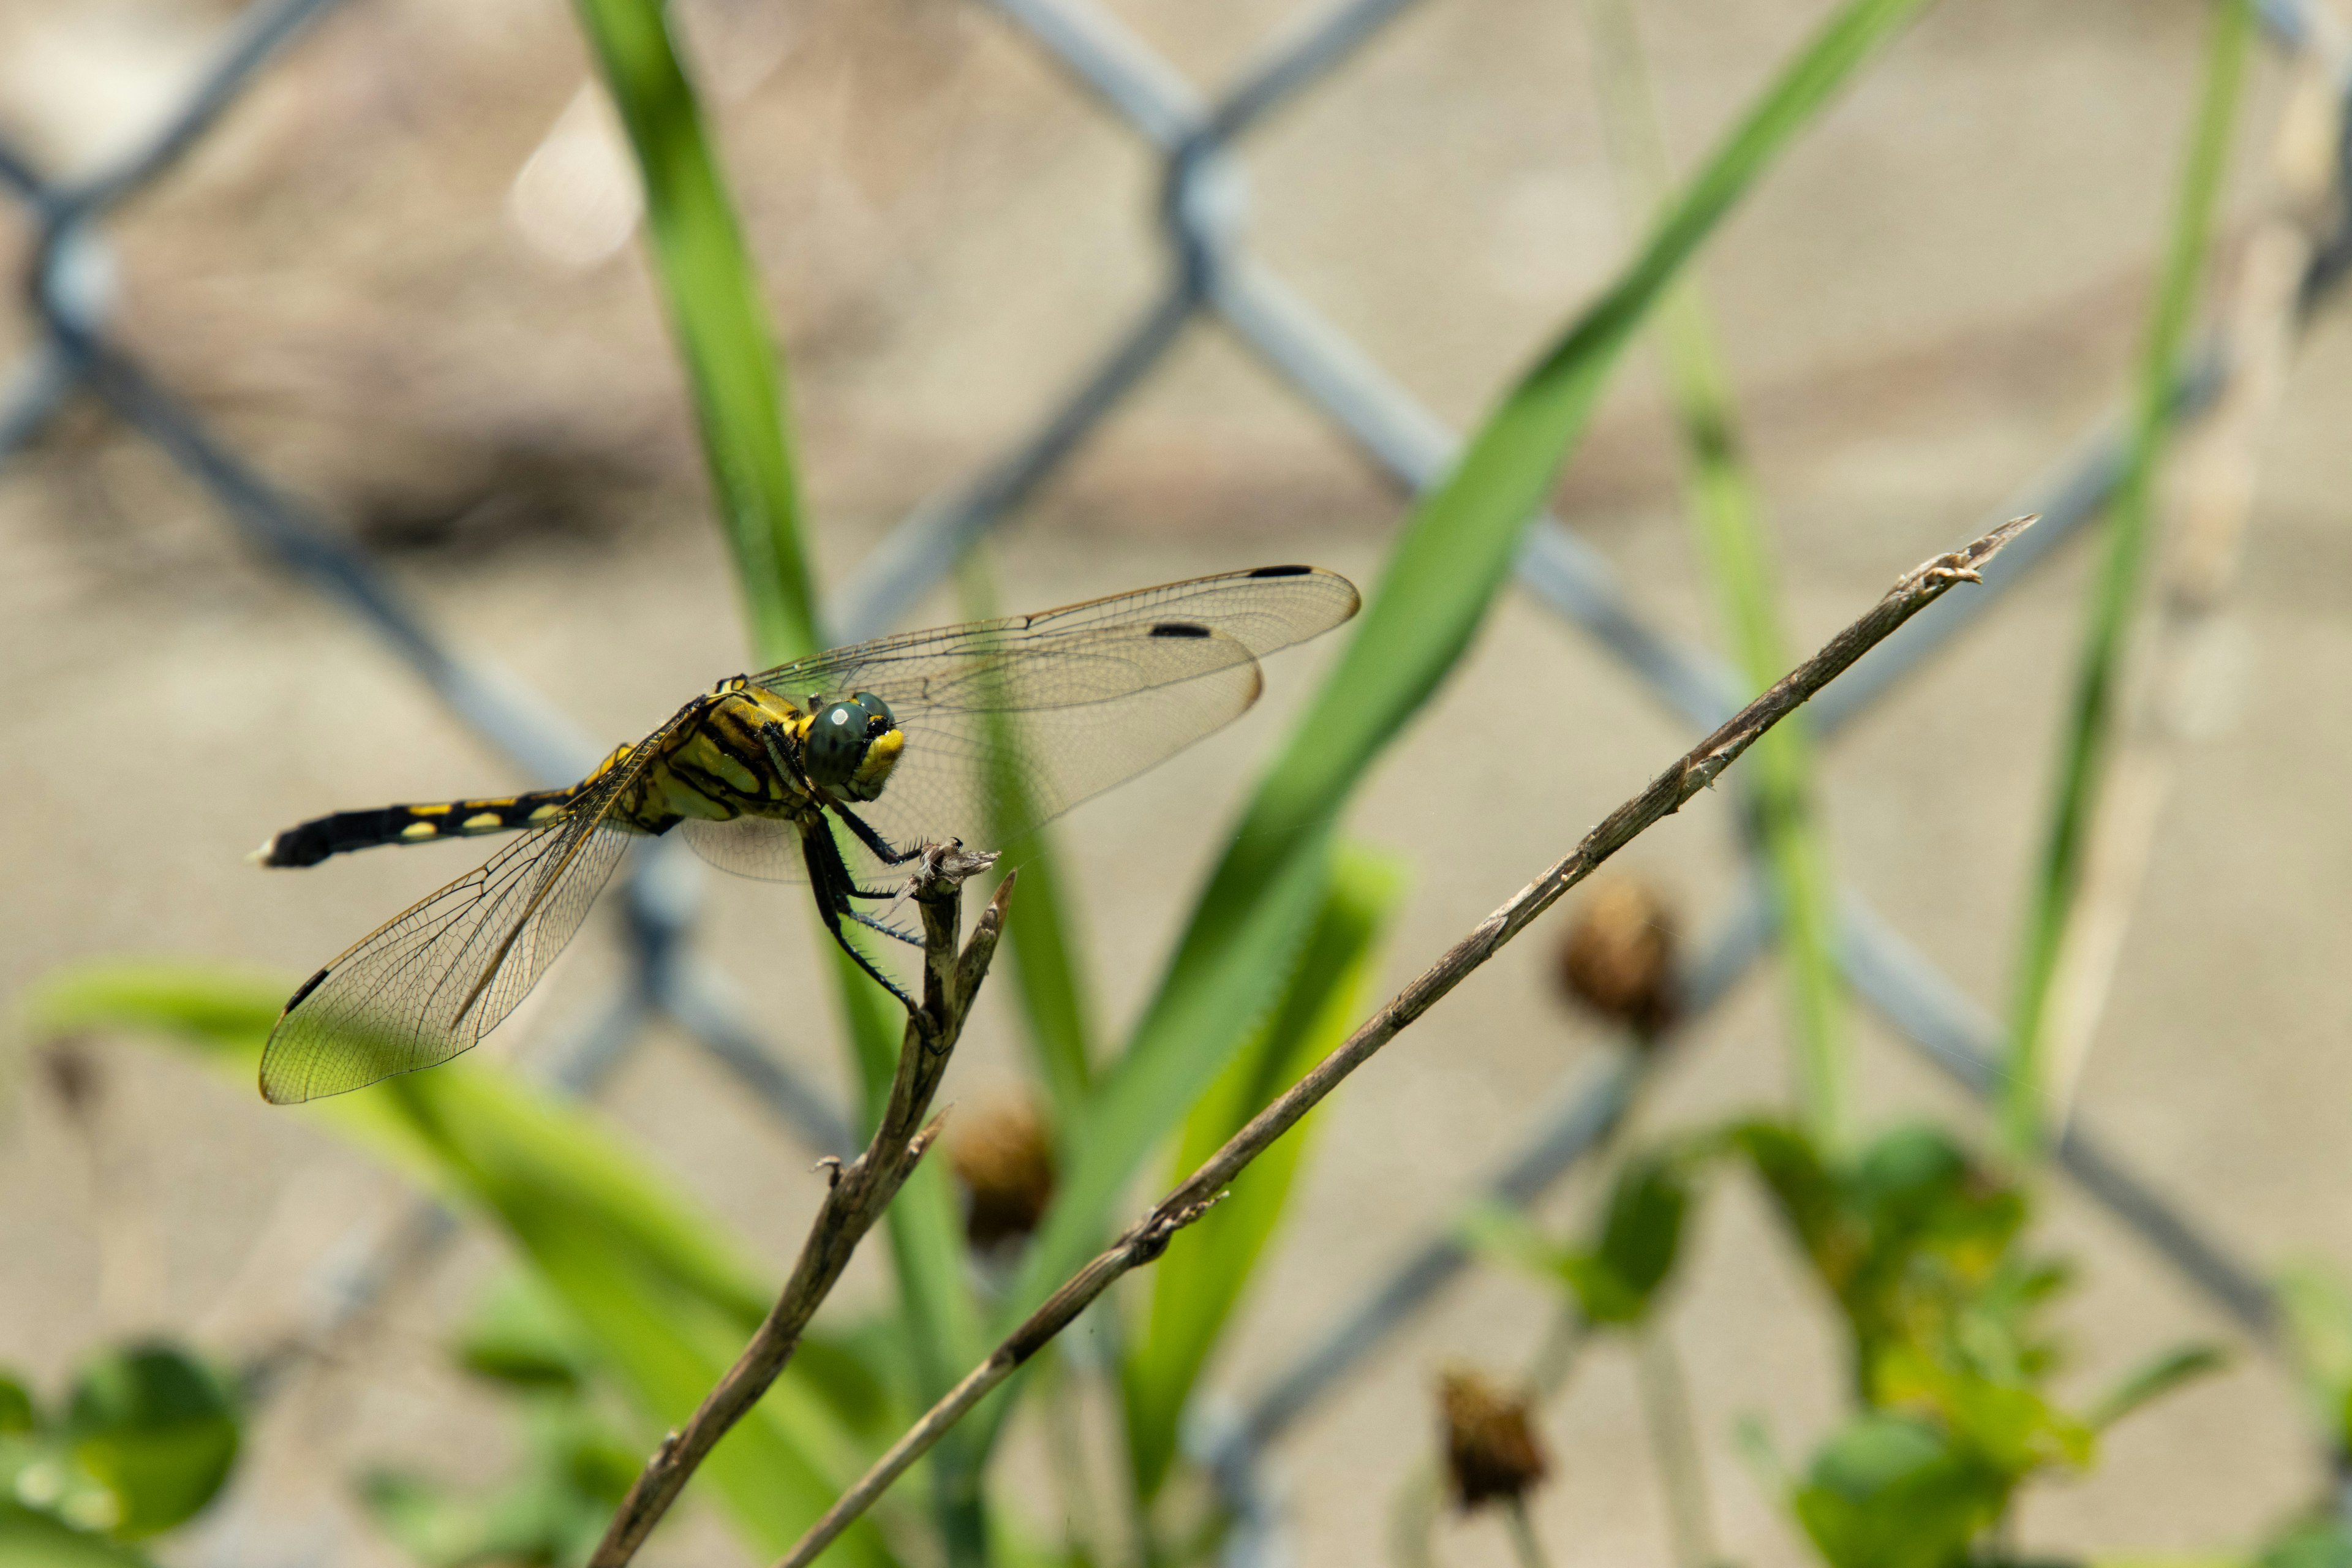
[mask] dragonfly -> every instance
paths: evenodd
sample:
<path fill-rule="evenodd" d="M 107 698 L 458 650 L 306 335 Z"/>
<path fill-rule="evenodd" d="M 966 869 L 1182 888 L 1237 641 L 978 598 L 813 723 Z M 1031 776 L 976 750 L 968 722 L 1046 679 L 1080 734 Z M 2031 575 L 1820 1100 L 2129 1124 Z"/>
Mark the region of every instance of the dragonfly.
<path fill-rule="evenodd" d="M 857 907 L 901 899 L 908 884 L 877 886 L 934 844 L 1002 847 L 1085 799 L 1134 777 L 1240 717 L 1264 690 L 1259 658 L 1331 630 L 1356 615 L 1360 597 L 1346 578 L 1318 568 L 1286 564 L 1197 578 L 1031 614 L 881 637 L 716 683 L 639 742 L 618 747 L 577 784 L 512 795 L 335 812 L 276 834 L 252 858 L 267 867 L 308 867 L 352 850 L 496 834 L 519 835 L 485 863 L 384 923 L 307 980 L 289 1000 L 264 1049 L 259 1081 L 265 1100 L 289 1104 L 347 1091 L 457 1056 L 510 1014 L 572 938 L 628 846 L 676 831 L 705 860 L 739 875 L 809 884 L 819 920 L 845 953 L 912 1011 L 912 998 L 849 934 L 852 927 L 920 945 L 920 940 Z"/>

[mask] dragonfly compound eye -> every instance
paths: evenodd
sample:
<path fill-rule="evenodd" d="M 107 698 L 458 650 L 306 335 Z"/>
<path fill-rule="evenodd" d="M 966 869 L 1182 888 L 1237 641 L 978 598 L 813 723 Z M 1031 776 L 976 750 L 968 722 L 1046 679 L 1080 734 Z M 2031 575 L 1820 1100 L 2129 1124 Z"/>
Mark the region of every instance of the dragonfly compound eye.
<path fill-rule="evenodd" d="M 848 700 L 827 705 L 818 712 L 809 727 L 803 752 L 812 781 L 863 802 L 877 798 L 903 746 L 903 737 L 887 705 L 877 695 L 860 692 Z"/>

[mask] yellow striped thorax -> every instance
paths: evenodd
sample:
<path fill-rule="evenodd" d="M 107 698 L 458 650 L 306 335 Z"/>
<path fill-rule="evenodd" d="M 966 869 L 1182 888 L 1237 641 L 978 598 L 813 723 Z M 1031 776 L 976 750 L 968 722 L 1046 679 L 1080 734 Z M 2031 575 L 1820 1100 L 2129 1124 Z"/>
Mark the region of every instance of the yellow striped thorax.
<path fill-rule="evenodd" d="M 672 724 L 655 758 L 615 805 L 618 816 L 641 831 L 658 835 L 684 819 L 727 820 L 747 816 L 809 821 L 823 812 L 822 803 L 801 782 L 778 766 L 764 731 L 772 724 L 789 737 L 809 783 L 823 792 L 863 802 L 878 798 L 905 742 L 887 707 L 869 693 L 826 704 L 811 698 L 810 711 L 738 676 L 721 683 Z M 627 752 L 625 748 L 599 769 L 600 774 Z"/>

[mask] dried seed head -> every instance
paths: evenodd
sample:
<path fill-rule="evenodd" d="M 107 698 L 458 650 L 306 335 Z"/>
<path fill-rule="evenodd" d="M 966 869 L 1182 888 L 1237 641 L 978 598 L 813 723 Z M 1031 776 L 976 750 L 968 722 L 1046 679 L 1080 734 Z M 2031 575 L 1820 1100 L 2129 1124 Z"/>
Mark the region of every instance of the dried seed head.
<path fill-rule="evenodd" d="M 1054 1194 L 1056 1173 L 1054 1148 L 1047 1128 L 1034 1106 L 1013 1103 L 956 1118 L 950 1151 L 950 1165 L 967 1194 L 966 1237 L 976 1250 L 988 1251 L 1005 1242 L 1025 1237 L 1036 1228 Z"/>
<path fill-rule="evenodd" d="M 1453 1368 L 1441 1374 L 1438 1390 L 1448 1470 L 1456 1501 L 1465 1511 L 1492 1500 L 1518 1500 L 1547 1475 L 1549 1463 L 1534 1435 L 1526 1400 L 1466 1368 Z"/>
<path fill-rule="evenodd" d="M 1559 950 L 1557 976 L 1563 990 L 1574 1002 L 1627 1027 L 1644 1044 L 1654 1039 L 1674 1022 L 1676 1008 L 1675 963 L 1676 924 L 1672 908 L 1652 886 L 1639 880 L 1620 878 L 1598 885 L 1582 902 Z"/>

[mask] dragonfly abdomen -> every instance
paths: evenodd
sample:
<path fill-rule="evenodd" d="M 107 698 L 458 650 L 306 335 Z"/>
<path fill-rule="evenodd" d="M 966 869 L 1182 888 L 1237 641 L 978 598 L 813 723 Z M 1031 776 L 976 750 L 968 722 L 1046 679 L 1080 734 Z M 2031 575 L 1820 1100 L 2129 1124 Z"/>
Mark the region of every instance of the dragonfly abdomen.
<path fill-rule="evenodd" d="M 541 826 L 560 818 L 582 785 L 506 797 L 389 806 L 333 814 L 308 821 L 274 835 L 253 858 L 262 866 L 307 868 L 335 854 L 392 844 L 410 844 L 513 831 Z"/>

